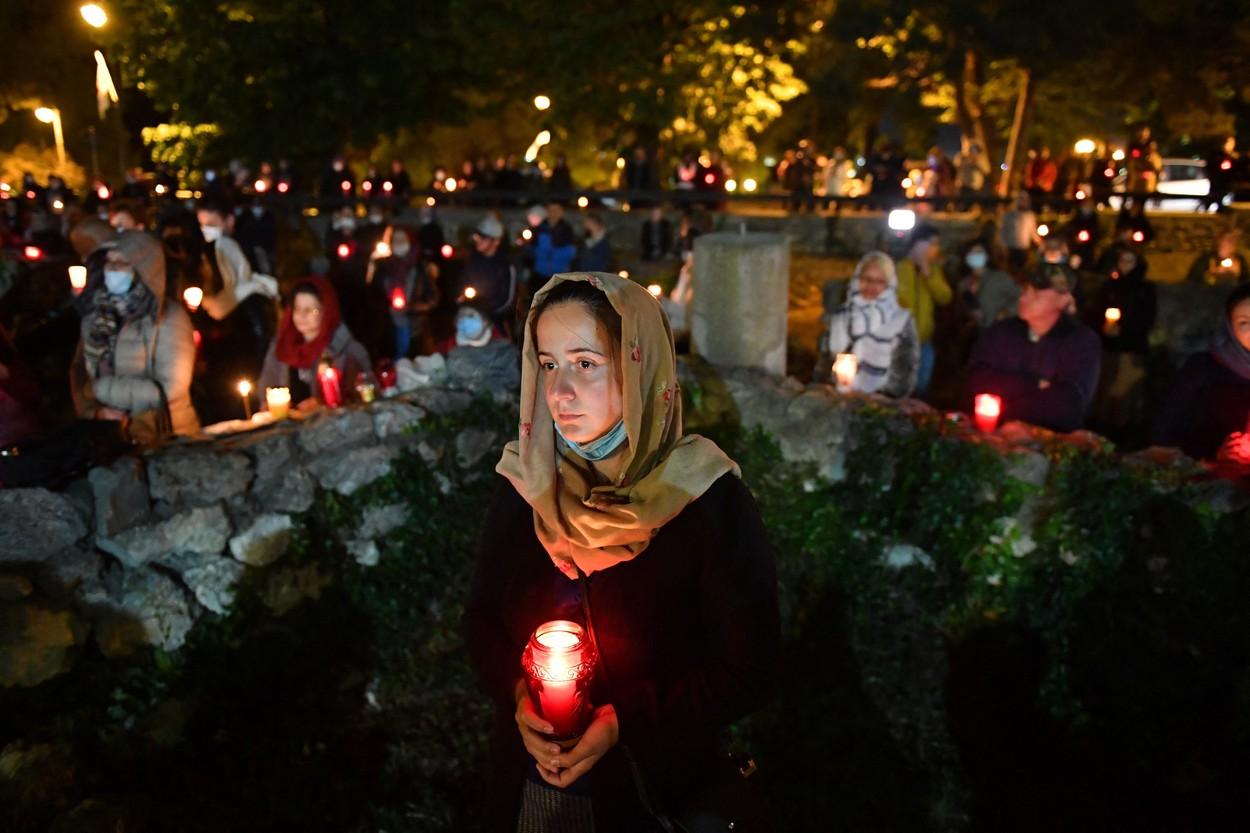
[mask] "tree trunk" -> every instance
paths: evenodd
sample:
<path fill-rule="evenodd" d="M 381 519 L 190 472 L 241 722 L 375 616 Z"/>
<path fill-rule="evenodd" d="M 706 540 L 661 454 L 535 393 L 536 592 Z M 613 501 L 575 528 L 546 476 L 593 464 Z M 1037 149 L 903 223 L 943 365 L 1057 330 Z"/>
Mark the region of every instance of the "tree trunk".
<path fill-rule="evenodd" d="M 956 112 L 962 135 L 961 140 L 961 149 L 966 152 L 970 143 L 978 143 L 988 159 L 994 160 L 997 155 L 992 135 L 987 131 L 984 109 L 981 102 L 982 73 L 980 59 L 975 50 L 969 49 L 964 52 L 964 61 L 962 71 L 956 82 Z"/>
<path fill-rule="evenodd" d="M 998 190 L 1000 196 L 1006 196 L 1012 192 L 1012 184 L 1020 179 L 1021 162 L 1025 151 L 1023 137 L 1028 113 L 1031 107 L 1033 91 L 1031 72 L 1022 66 L 1019 70 L 1020 86 L 1015 115 L 1009 140 L 1005 161 L 1007 168 L 1003 171 Z"/>

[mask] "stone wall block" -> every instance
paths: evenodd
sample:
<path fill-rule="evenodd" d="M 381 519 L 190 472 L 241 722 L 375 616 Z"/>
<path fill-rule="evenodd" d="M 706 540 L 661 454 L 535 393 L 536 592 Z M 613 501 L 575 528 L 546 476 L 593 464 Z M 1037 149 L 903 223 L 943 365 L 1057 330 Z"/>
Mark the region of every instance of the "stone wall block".
<path fill-rule="evenodd" d="M 231 531 L 231 524 L 223 508 L 219 504 L 209 507 L 195 507 L 155 524 L 131 528 L 112 538 L 97 538 L 97 546 L 123 563 L 127 567 L 134 568 L 176 552 L 189 552 L 214 556 L 224 550 Z"/>
<path fill-rule="evenodd" d="M 230 554 L 239 562 L 255 567 L 263 567 L 272 563 L 282 556 L 286 551 L 294 524 L 290 515 L 273 513 L 259 515 L 247 525 L 240 525 L 240 530 L 229 542 Z"/>
<path fill-rule="evenodd" d="M 175 506 L 208 506 L 246 492 L 254 476 L 252 460 L 243 453 L 222 450 L 210 444 L 199 444 L 188 447 L 171 447 L 160 451 L 149 457 L 147 467 L 151 498 Z"/>
<path fill-rule="evenodd" d="M 72 500 L 63 495 L 40 488 L 0 490 L 0 563 L 33 563 L 42 562 L 87 536 L 88 526 Z"/>
<path fill-rule="evenodd" d="M 390 473 L 392 462 L 400 453 L 400 449 L 389 446 L 375 446 L 367 448 L 359 448 L 319 457 L 311 461 L 309 467 L 323 489 L 335 491 L 343 495 L 351 495 L 363 486 Z"/>
<path fill-rule="evenodd" d="M 321 412 L 304 423 L 298 435 L 299 446 L 309 455 L 316 457 L 375 442 L 373 420 L 368 411 L 356 407 Z"/>
<path fill-rule="evenodd" d="M 142 524 L 149 520 L 152 509 L 148 485 L 144 478 L 143 462 L 139 458 L 127 457 L 119 460 L 110 466 L 91 469 L 88 478 L 94 500 L 95 534 L 106 537 L 116 535 L 125 529 Z"/>

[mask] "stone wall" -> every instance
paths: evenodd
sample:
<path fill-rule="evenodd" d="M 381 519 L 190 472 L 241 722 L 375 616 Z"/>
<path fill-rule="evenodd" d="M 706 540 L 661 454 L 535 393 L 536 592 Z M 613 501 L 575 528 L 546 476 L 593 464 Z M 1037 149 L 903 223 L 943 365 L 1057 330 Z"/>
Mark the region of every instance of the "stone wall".
<path fill-rule="evenodd" d="M 495 454 L 509 438 L 480 430 L 462 430 L 451 446 L 431 441 L 421 428 L 428 416 L 457 414 L 470 406 L 476 394 L 467 389 L 425 388 L 392 399 L 341 409 L 238 434 L 179 442 L 93 470 L 61 493 L 36 488 L 0 491 L 0 685 L 32 686 L 70 669 L 77 652 L 93 641 L 106 657 L 124 656 L 145 645 L 176 652 L 200 617 L 229 611 L 237 584 L 252 570 L 264 581 L 264 603 L 279 614 L 320 593 L 330 578 L 311 567 L 286 569 L 282 560 L 305 513 L 312 509 L 320 491 L 349 496 L 387 473 L 401 452 L 413 451 L 429 464 L 451 455 L 457 466 L 470 467 Z M 811 463 L 817 476 L 835 483 L 845 480 L 846 453 L 855 446 L 865 412 L 890 415 L 898 431 L 908 431 L 914 417 L 931 412 L 924 403 L 836 393 L 827 385 L 808 385 L 748 368 L 717 368 L 692 358 L 679 363 L 690 432 L 728 423 L 761 428 L 776 438 L 786 460 Z M 966 430 L 966 442 L 989 443 L 1009 457 L 1009 476 L 1039 486 L 1045 482 L 1051 463 L 1045 445 L 1059 440 L 1093 448 L 1104 441 L 1083 431 L 1063 438 L 1019 424 L 1009 424 L 990 437 Z M 405 505 L 368 506 L 358 528 L 341 532 L 344 549 L 362 565 L 378 563 L 378 540 L 407 522 Z M 1247 494 L 1225 480 L 1211 480 L 1201 493 L 1215 515 L 1250 504 Z M 1152 451 L 1127 458 L 1133 466 L 1169 467 L 1176 482 L 1206 472 L 1184 457 Z M 1020 540 L 1030 540 L 1029 515 L 1019 516 Z M 910 551 L 882 557 L 914 561 L 924 556 Z"/>

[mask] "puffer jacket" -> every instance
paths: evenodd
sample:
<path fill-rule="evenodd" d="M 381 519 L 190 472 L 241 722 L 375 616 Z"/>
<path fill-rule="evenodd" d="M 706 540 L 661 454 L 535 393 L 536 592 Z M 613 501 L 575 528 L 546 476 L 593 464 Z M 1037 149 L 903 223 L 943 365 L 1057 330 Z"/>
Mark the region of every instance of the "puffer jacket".
<path fill-rule="evenodd" d="M 196 348 L 190 318 L 180 304 L 165 301 L 165 272 L 164 255 L 159 241 L 148 233 L 135 231 L 124 233 L 103 246 L 117 249 L 131 262 L 137 275 L 158 300 L 156 317 L 146 316 L 125 325 L 118 334 L 114 353 L 113 374 L 90 379 L 84 359 L 83 343 L 92 326 L 91 312 L 82 319 L 80 339 L 71 370 L 72 391 L 77 414 L 83 418 L 92 418 L 100 407 L 110 407 L 126 412 L 132 420 L 132 436 L 141 442 L 154 439 L 161 404 L 160 387 L 165 391 L 174 434 L 195 434 L 200 426 L 190 395 Z"/>

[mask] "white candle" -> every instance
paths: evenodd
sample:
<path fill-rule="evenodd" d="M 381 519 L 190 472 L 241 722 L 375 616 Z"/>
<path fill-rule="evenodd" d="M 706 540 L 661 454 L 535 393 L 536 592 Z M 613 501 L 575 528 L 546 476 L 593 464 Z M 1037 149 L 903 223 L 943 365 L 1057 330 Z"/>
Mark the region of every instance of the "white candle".
<path fill-rule="evenodd" d="M 287 418 L 289 414 L 290 396 L 289 388 L 284 387 L 271 387 L 266 389 L 266 403 L 271 416 L 276 420 L 282 420 Z"/>
<path fill-rule="evenodd" d="M 837 383 L 837 391 L 842 392 L 850 392 L 858 369 L 857 357 L 851 353 L 839 353 L 833 366 L 833 370 Z"/>
<path fill-rule="evenodd" d="M 82 293 L 85 288 L 87 280 L 87 267 L 80 265 L 68 266 L 68 274 L 74 296 Z"/>

